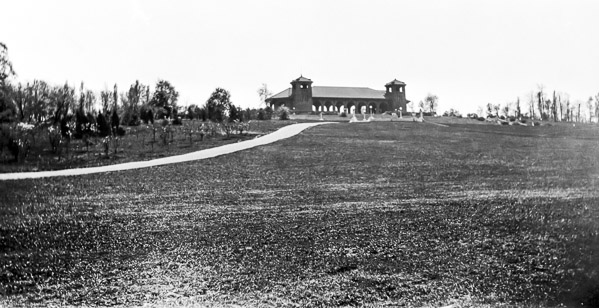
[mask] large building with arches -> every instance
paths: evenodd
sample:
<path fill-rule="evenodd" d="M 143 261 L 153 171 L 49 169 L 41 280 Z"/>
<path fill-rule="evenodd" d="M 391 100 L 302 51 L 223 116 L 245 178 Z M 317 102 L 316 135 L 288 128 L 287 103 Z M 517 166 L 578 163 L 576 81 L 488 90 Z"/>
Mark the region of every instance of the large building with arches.
<path fill-rule="evenodd" d="M 299 113 L 306 112 L 333 112 L 362 113 L 366 112 L 381 113 L 388 111 L 393 112 L 397 110 L 401 110 L 406 111 L 406 106 L 410 101 L 406 99 L 406 94 L 405 90 L 406 84 L 396 79 L 390 82 L 385 85 L 386 90 L 376 90 L 365 87 L 312 86 L 313 82 L 309 79 L 302 76 L 291 81 L 291 87 L 272 96 L 266 99 L 267 105 L 275 109 L 281 106 L 285 106 Z"/>

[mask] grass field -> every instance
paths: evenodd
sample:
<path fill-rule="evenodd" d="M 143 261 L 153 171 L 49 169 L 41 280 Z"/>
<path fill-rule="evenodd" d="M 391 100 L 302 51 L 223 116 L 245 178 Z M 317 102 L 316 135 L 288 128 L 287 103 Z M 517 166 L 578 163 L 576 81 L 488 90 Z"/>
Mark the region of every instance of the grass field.
<path fill-rule="evenodd" d="M 527 127 L 449 124 L 445 127 L 424 123 L 400 122 L 374 122 L 356 124 L 340 123 L 315 127 L 282 142 L 204 161 L 90 176 L 0 182 L 0 306 L 27 305 L 172 305 L 317 307 L 355 305 L 386 306 L 481 306 L 514 305 L 518 306 L 599 305 L 599 129 L 595 126 L 561 127 Z"/>

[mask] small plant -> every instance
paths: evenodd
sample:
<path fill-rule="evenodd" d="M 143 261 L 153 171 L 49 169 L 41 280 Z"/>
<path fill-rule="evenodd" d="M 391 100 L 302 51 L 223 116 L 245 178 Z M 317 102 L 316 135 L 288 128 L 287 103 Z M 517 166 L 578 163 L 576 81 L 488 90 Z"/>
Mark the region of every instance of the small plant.
<path fill-rule="evenodd" d="M 343 118 L 347 117 L 347 113 L 344 111 L 339 114 L 340 117 L 345 117 Z"/>
<path fill-rule="evenodd" d="M 109 153 L 110 145 L 110 136 L 107 136 L 103 138 L 102 143 L 104 151 L 105 156 L 108 157 Z"/>
<path fill-rule="evenodd" d="M 290 118 L 290 112 L 289 108 L 285 107 L 286 106 L 281 106 L 277 111 L 279 120 L 289 120 Z"/>
<path fill-rule="evenodd" d="M 62 137 L 58 128 L 54 126 L 50 126 L 48 129 L 48 135 L 52 153 L 57 154 L 59 154 L 60 146 L 62 142 Z"/>

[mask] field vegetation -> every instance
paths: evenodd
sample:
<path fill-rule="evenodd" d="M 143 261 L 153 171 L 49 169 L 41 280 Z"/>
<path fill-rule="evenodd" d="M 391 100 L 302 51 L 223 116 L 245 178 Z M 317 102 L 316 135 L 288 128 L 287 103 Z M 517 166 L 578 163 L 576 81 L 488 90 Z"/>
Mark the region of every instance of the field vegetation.
<path fill-rule="evenodd" d="M 120 172 L 59 178 L 0 182 L 0 305 L 141 305 L 145 303 L 164 305 L 225 305 L 303 307 L 371 305 L 376 306 L 466 306 L 511 305 L 519 306 L 598 305 L 599 293 L 599 135 L 595 126 L 548 126 L 536 127 L 398 122 L 374 122 L 367 124 L 338 123 L 316 127 L 281 142 L 208 160 Z"/>
<path fill-rule="evenodd" d="M 125 162 L 147 160 L 162 157 L 182 154 L 250 139 L 272 132 L 283 126 L 295 123 L 298 121 L 255 121 L 218 122 L 182 119 L 180 124 L 173 126 L 172 121 L 164 120 L 133 126 L 122 126 L 124 134 L 120 136 L 111 136 L 102 137 L 97 134 L 91 134 L 85 138 L 65 138 L 61 136 L 59 131 L 50 125 L 32 125 L 24 129 L 20 127 L 18 123 L 6 124 L 0 124 L 0 136 L 17 135 L 19 140 L 24 140 L 28 146 L 26 154 L 16 159 L 5 146 L 0 151 L 0 173 L 45 170 L 54 170 L 105 165 Z"/>

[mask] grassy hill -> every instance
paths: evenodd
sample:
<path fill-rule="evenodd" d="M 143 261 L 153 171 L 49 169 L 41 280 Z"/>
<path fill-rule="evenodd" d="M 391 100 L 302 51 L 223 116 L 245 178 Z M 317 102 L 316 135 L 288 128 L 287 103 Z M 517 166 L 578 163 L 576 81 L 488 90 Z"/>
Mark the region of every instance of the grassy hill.
<path fill-rule="evenodd" d="M 0 182 L 0 305 L 141 305 L 145 303 L 164 305 L 325 306 L 362 305 L 383 306 L 387 305 L 430 306 L 435 305 L 480 306 L 513 304 L 518 306 L 597 305 L 599 297 L 599 138 L 597 127 L 527 127 L 456 124 L 439 125 L 407 122 L 374 122 L 366 124 L 340 123 L 316 127 L 278 143 L 204 161 L 98 175 L 48 179 Z"/>

